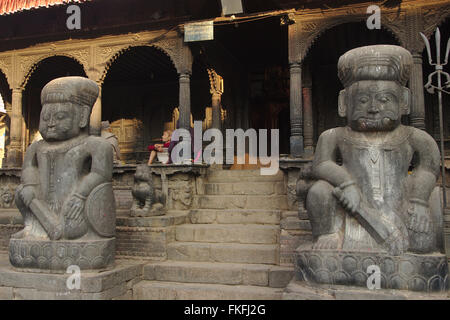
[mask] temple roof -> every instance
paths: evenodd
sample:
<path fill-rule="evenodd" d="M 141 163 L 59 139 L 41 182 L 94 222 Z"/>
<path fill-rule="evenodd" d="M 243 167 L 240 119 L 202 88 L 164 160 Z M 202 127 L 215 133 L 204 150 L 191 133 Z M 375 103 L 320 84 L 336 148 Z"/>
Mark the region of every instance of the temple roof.
<path fill-rule="evenodd" d="M 71 3 L 80 3 L 89 1 L 91 0 L 0 0 L 0 15 L 5 15 L 27 10 L 33 9 L 41 7 L 47 7 Z"/>

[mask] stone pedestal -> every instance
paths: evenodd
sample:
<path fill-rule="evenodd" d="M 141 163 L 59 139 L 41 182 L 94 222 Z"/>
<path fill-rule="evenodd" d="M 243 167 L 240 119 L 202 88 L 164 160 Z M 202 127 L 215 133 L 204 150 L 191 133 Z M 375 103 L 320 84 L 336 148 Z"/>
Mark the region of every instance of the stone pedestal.
<path fill-rule="evenodd" d="M 11 265 L 17 268 L 17 271 L 29 272 L 64 273 L 70 265 L 77 265 L 81 270 L 103 270 L 112 268 L 114 264 L 115 246 L 115 238 L 108 239 L 90 240 L 70 240 L 53 241 L 49 240 L 11 239 L 9 246 L 10 259 Z"/>
<path fill-rule="evenodd" d="M 167 245 L 171 242 L 175 241 L 175 226 L 186 223 L 188 212 L 176 211 L 169 211 L 166 215 L 162 216 L 144 217 L 132 217 L 119 215 L 117 218 L 116 234 L 117 244 L 116 252 L 118 256 L 130 258 L 141 258 L 160 261 L 167 259 Z M 127 214 L 127 212 L 122 213 Z"/>
<path fill-rule="evenodd" d="M 295 266 L 297 279 L 303 280 L 309 283 L 366 287 L 369 275 L 368 266 L 377 266 L 380 271 L 380 284 L 382 289 L 395 289 L 428 292 L 436 292 L 443 291 L 449 288 L 448 269 L 446 255 L 438 253 L 422 255 L 409 253 L 399 256 L 392 256 L 382 252 L 345 251 L 329 250 L 319 250 L 311 249 L 311 243 L 297 248 L 295 255 Z"/>
<path fill-rule="evenodd" d="M 112 300 L 127 300 L 132 299 L 132 289 L 135 284 L 142 280 L 142 271 L 144 263 L 140 261 L 118 260 L 114 268 L 108 271 L 92 272 L 81 271 L 80 276 L 79 288 L 76 287 L 69 277 L 74 276 L 73 273 L 52 274 L 46 273 L 27 273 L 16 271 L 8 264 L 8 255 L 0 255 L 0 300 Z"/>

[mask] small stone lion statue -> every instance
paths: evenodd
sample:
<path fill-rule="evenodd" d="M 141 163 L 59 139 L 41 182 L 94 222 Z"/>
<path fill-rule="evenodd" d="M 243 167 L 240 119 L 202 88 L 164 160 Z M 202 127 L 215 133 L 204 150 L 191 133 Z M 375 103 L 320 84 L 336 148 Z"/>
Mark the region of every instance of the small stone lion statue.
<path fill-rule="evenodd" d="M 132 189 L 133 200 L 133 204 L 131 210 L 131 216 L 142 217 L 151 216 L 155 216 L 164 215 L 165 211 L 162 203 L 162 195 L 154 189 L 153 181 L 151 173 L 147 164 L 142 164 L 137 166 L 135 175 L 134 176 L 134 185 Z"/>

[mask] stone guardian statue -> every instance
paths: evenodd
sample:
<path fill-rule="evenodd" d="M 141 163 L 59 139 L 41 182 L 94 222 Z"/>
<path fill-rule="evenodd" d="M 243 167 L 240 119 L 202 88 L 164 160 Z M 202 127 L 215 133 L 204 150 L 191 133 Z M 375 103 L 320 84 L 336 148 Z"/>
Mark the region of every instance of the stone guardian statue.
<path fill-rule="evenodd" d="M 43 139 L 32 144 L 27 150 L 22 168 L 21 183 L 16 191 L 15 202 L 23 217 L 25 228 L 11 237 L 9 249 L 10 262 L 14 267 L 22 269 L 39 269 L 64 272 L 69 265 L 77 265 L 83 270 L 110 268 L 114 262 L 115 250 L 115 203 L 112 186 L 113 151 L 109 142 L 100 137 L 88 135 L 89 121 L 92 108 L 98 96 L 99 89 L 96 83 L 88 79 L 80 77 L 65 77 L 53 80 L 44 87 L 41 94 L 42 109 L 40 117 L 39 130 Z"/>
<path fill-rule="evenodd" d="M 372 265 L 380 267 L 383 287 L 424 291 L 442 290 L 447 274 L 447 264 L 443 249 L 443 215 L 439 189 L 436 185 L 440 165 L 439 150 L 433 138 L 424 131 L 401 124 L 401 116 L 409 114 L 411 94 L 406 86 L 413 61 L 410 53 L 400 46 L 377 45 L 353 49 L 340 57 L 338 64 L 338 75 L 345 88 L 340 92 L 338 109 L 340 117 L 347 117 L 347 126 L 326 130 L 319 138 L 313 163 L 312 173 L 316 181 L 309 190 L 306 199 L 306 208 L 311 222 L 314 241 L 311 245 L 297 249 L 297 269 L 303 279 L 314 282 L 323 283 L 366 286 L 367 268 Z M 342 159 L 342 165 L 337 162 L 338 158 Z"/>

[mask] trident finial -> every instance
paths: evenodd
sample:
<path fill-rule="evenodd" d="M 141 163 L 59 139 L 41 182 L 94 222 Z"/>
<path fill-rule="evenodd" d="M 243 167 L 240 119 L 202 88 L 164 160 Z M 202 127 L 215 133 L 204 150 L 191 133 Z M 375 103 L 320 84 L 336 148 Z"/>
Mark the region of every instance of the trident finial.
<path fill-rule="evenodd" d="M 431 94 L 434 94 L 435 90 L 436 90 L 450 94 L 450 92 L 443 89 L 446 88 L 450 88 L 450 75 L 446 72 L 443 71 L 443 66 L 447 65 L 450 51 L 450 38 L 448 39 L 447 44 L 446 50 L 445 59 L 443 63 L 441 63 L 441 33 L 438 27 L 435 34 L 436 44 L 436 62 L 433 61 L 430 44 L 426 36 L 422 32 L 420 34 L 425 43 L 430 65 L 435 66 L 435 72 L 431 73 L 428 77 L 428 81 L 425 85 L 426 90 Z M 436 86 L 432 84 L 434 75 L 438 77 L 438 85 Z M 441 85 L 440 82 L 441 75 L 445 77 L 447 81 L 446 81 L 444 86 Z"/>

